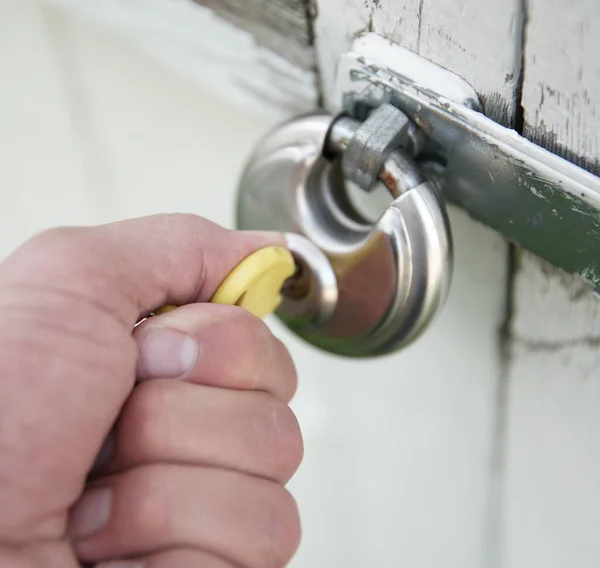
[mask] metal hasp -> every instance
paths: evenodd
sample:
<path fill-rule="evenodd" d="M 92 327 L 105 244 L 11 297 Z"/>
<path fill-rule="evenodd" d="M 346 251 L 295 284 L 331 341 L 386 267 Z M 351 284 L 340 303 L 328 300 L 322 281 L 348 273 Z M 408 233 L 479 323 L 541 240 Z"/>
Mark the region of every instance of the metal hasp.
<path fill-rule="evenodd" d="M 278 127 L 259 143 L 241 178 L 238 199 L 237 225 L 240 229 L 275 230 L 287 233 L 288 245 L 298 263 L 297 275 L 283 291 L 284 301 L 277 314 L 292 330 L 312 344 L 337 354 L 354 357 L 365 357 L 385 354 L 410 344 L 427 328 L 446 300 L 452 274 L 452 242 L 445 206 L 434 186 L 426 181 L 410 157 L 418 149 L 420 137 L 410 122 L 398 109 L 383 104 L 363 122 L 343 116 L 336 119 L 326 114 L 315 114 L 299 118 Z M 389 190 L 391 204 L 374 224 L 361 217 L 348 198 L 347 186 L 352 180 L 367 192 L 380 181 Z"/>
<path fill-rule="evenodd" d="M 361 119 L 367 109 L 390 103 L 404 112 L 428 138 L 418 162 L 425 176 L 439 187 L 449 200 L 467 210 L 472 216 L 501 233 L 509 239 L 568 272 L 580 275 L 598 289 L 600 285 L 600 178 L 531 143 L 514 132 L 483 116 L 476 92 L 458 76 L 375 34 L 366 34 L 356 41 L 351 52 L 343 56 L 338 67 L 336 99 L 340 101 L 340 109 Z"/>

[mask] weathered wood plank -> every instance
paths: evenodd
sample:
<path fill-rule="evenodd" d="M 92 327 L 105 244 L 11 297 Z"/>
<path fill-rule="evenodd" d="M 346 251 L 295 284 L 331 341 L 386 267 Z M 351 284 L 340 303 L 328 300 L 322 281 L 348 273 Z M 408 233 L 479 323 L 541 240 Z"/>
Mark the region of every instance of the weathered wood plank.
<path fill-rule="evenodd" d="M 525 568 L 530 566 L 591 568 L 600 565 L 600 547 L 597 530 L 600 523 L 600 493 L 598 486 L 600 471 L 600 303 L 592 296 L 589 287 L 526 253 L 515 276 L 514 311 L 511 332 L 509 376 L 510 386 L 507 425 L 505 526 L 506 568 Z"/>
<path fill-rule="evenodd" d="M 78 147 L 89 148 L 90 159 L 97 163 L 88 168 L 92 189 L 87 195 L 78 184 L 70 184 L 70 189 L 81 194 L 100 222 L 167 212 L 189 212 L 196 213 L 229 227 L 234 226 L 236 187 L 245 161 L 255 142 L 271 124 L 265 118 L 231 105 L 221 97 L 182 77 L 170 67 L 140 51 L 128 39 L 94 23 L 73 18 L 54 9 L 45 9 L 45 15 L 61 65 L 70 71 L 63 73 L 64 101 L 76 116 L 79 133 Z M 82 222 L 81 213 L 61 202 L 57 206 L 68 213 L 72 222 Z M 48 210 L 39 214 L 48 216 Z"/>
<path fill-rule="evenodd" d="M 34 2 L 0 0 L 0 150 L 0 257 L 4 257 L 34 233 L 51 226 L 69 223 L 92 223 L 98 220 L 93 188 L 83 159 L 75 116 L 65 99 L 62 70 L 41 12 Z"/>
<path fill-rule="evenodd" d="M 275 2 L 241 1 L 214 2 L 214 10 L 189 0 L 52 0 L 39 0 L 55 6 L 64 13 L 79 18 L 84 18 L 123 36 L 138 48 L 188 78 L 216 93 L 231 104 L 242 107 L 251 114 L 260 113 L 276 121 L 316 108 L 318 100 L 317 78 L 306 13 L 302 12 L 302 1 L 291 0 Z"/>
<path fill-rule="evenodd" d="M 462 235 L 456 250 L 463 246 L 471 252 L 458 258 L 453 293 L 458 295 L 468 287 L 465 278 L 481 270 L 479 275 L 487 284 L 483 294 L 497 309 L 482 316 L 478 323 L 478 337 L 473 336 L 473 320 L 466 326 L 458 314 L 471 308 L 469 298 L 455 296 L 457 311 L 448 312 L 452 328 L 469 336 L 468 345 L 460 346 L 454 362 L 446 364 L 436 387 L 441 394 L 449 387 L 453 392 L 451 404 L 469 425 L 465 430 L 445 413 L 431 414 L 427 401 L 436 391 L 422 392 L 415 386 L 413 403 L 416 407 L 415 422 L 387 423 L 385 427 L 396 427 L 396 440 L 392 452 L 407 459 L 405 469 L 389 471 L 395 482 L 393 491 L 387 491 L 389 507 L 394 509 L 394 550 L 387 549 L 393 564 L 372 561 L 372 565 L 442 566 L 481 567 L 483 560 L 499 554 L 498 518 L 501 489 L 495 481 L 502 442 L 497 436 L 504 414 L 504 386 L 499 369 L 499 329 L 503 322 L 507 259 L 507 244 L 500 238 L 461 215 L 453 217 L 455 233 Z M 367 30 L 377 32 L 457 73 L 469 81 L 480 94 L 491 117 L 512 126 L 518 114 L 518 80 L 521 68 L 521 42 L 523 15 L 519 0 L 493 3 L 481 0 L 320 0 L 315 28 L 316 44 L 326 104 L 334 108 L 339 104 L 331 99 L 337 61 L 356 35 Z M 425 459 L 413 460 L 414 444 L 422 425 L 416 419 L 421 414 L 436 433 L 428 440 L 428 449 L 436 448 Z M 484 344 L 489 347 L 491 360 L 475 362 L 471 357 Z M 411 487 L 411 503 L 419 512 L 401 501 L 402 490 L 407 484 Z M 486 244 L 476 250 L 470 247 L 483 239 Z M 398 357 L 398 364 L 411 355 L 405 353 Z M 487 279 L 493 271 L 497 276 L 493 282 Z M 415 359 L 415 370 L 425 361 Z M 371 521 L 368 531 L 389 529 L 374 528 Z M 450 455 L 461 455 L 460 460 L 449 459 Z M 415 514 L 419 519 L 418 527 L 413 526 Z"/>
<path fill-rule="evenodd" d="M 531 566 L 593 568 L 600 564 L 600 543 L 597 536 L 600 523 L 600 494 L 598 483 L 600 471 L 600 302 L 584 283 L 555 269 L 528 253 L 519 256 L 514 284 L 509 375 L 510 385 L 506 464 L 506 568 L 523 568 Z M 600 91 L 600 66 L 597 55 L 600 50 L 600 5 L 593 0 L 529 0 L 523 95 L 525 136 L 597 174 L 600 124 L 597 95 Z"/>
<path fill-rule="evenodd" d="M 332 100 L 334 91 L 337 63 L 341 55 L 350 48 L 353 38 L 362 31 L 372 30 L 372 17 L 374 6 L 371 1 L 349 0 L 316 0 L 316 18 L 314 23 L 316 55 L 324 105 L 329 108 L 338 108 L 337 101 Z M 406 0 L 412 2 L 416 0 Z"/>
<path fill-rule="evenodd" d="M 312 42 L 312 25 L 309 19 L 309 11 L 308 0 L 193 0 L 213 10 L 216 14 L 229 20 L 237 26 L 251 33 L 259 45 L 269 49 L 287 59 L 293 64 L 303 69 L 312 70 L 316 67 Z"/>
<path fill-rule="evenodd" d="M 318 2 L 318 15 L 315 25 L 319 63 L 323 81 L 325 101 L 332 89 L 338 57 L 350 46 L 353 37 L 365 30 L 374 31 L 456 72 L 473 85 L 481 97 L 487 115 L 507 126 L 513 127 L 518 106 L 518 88 L 522 58 L 521 45 L 523 22 L 523 13 L 520 0 L 510 0 L 506 2 L 490 2 L 486 0 L 381 0 L 355 1 L 331 0 Z"/>
<path fill-rule="evenodd" d="M 568 2 L 564 0 L 531 0 L 528 11 L 527 46 L 525 61 L 526 74 L 523 95 L 523 105 L 525 112 L 525 135 L 533 141 L 587 169 L 600 176 L 600 103 L 598 96 L 600 85 L 600 65 L 596 62 L 600 45 L 600 3 L 594 0 L 576 0 Z"/>
<path fill-rule="evenodd" d="M 469 82 L 478 92 L 483 103 L 485 114 L 508 127 L 514 127 L 518 101 L 518 84 L 521 68 L 521 43 L 523 16 L 519 0 L 510 0 L 502 2 L 491 2 L 487 0 L 420 0 L 420 20 L 416 51 L 446 68 L 454 71 Z"/>

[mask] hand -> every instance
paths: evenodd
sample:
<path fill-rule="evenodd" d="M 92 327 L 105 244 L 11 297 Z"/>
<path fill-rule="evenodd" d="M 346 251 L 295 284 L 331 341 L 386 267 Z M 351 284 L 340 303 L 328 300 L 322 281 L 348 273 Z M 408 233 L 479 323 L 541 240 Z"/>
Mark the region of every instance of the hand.
<path fill-rule="evenodd" d="M 0 568 L 75 568 L 82 562 L 105 568 L 282 568 L 296 550 L 299 538 L 297 506 L 283 487 L 300 463 L 303 448 L 298 425 L 287 404 L 296 388 L 295 369 L 287 351 L 262 322 L 239 308 L 206 304 L 222 280 L 244 257 L 260 247 L 282 243 L 279 234 L 232 233 L 198 217 L 171 215 L 140 219 L 100 227 L 51 230 L 31 240 L 0 266 Z M 164 304 L 188 305 L 145 321 L 132 331 L 137 321 Z"/>

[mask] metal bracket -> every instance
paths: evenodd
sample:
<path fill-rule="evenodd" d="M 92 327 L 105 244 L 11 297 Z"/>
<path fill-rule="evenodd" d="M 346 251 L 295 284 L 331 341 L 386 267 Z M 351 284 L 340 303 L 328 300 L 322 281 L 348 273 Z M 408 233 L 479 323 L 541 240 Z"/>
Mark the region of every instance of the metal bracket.
<path fill-rule="evenodd" d="M 477 95 L 470 85 L 454 74 L 376 34 L 367 34 L 356 40 L 351 52 L 345 54 L 339 62 L 336 91 L 340 109 L 362 120 L 372 108 L 388 102 L 404 112 L 429 138 L 419 159 L 424 175 L 439 187 L 450 201 L 466 209 L 472 216 L 501 233 L 509 239 L 568 272 L 579 274 L 598 289 L 600 285 L 600 178 L 541 148 L 484 116 Z"/>

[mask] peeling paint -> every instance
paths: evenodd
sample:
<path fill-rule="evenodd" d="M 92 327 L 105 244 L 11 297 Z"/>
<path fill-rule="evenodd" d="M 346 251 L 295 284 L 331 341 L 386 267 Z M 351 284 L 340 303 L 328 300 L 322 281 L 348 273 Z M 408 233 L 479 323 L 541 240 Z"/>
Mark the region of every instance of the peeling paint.
<path fill-rule="evenodd" d="M 302 69 L 309 70 L 314 70 L 316 66 L 314 52 L 312 48 L 313 41 L 309 15 L 311 9 L 304 0 L 271 0 L 267 3 L 263 0 L 192 0 L 216 12 L 215 13 L 252 34 L 259 45 L 273 51 Z"/>
<path fill-rule="evenodd" d="M 600 176 L 600 158 L 596 155 L 583 155 L 578 153 L 572 149 L 558 142 L 558 137 L 556 133 L 551 130 L 542 122 L 539 126 L 525 126 L 524 135 L 534 143 L 558 155 L 597 176 Z"/>
<path fill-rule="evenodd" d="M 513 343 L 523 346 L 530 352 L 545 352 L 554 353 L 561 350 L 573 351 L 572 350 L 574 346 L 585 346 L 594 349 L 600 348 L 600 336 L 589 336 L 577 338 L 572 338 L 562 341 L 554 341 L 534 340 L 522 338 L 513 335 L 512 340 Z"/>
<path fill-rule="evenodd" d="M 445 98 L 435 92 L 436 85 L 444 85 L 429 77 L 429 86 L 423 87 L 402 65 L 403 75 L 397 74 L 389 67 L 375 62 L 372 54 L 358 59 L 349 58 L 345 63 L 349 80 L 339 86 L 345 109 L 351 112 L 387 101 L 399 107 L 438 145 L 432 147 L 448 165 L 444 168 L 423 169 L 435 183 L 441 184 L 448 199 L 466 210 L 475 218 L 504 234 L 507 238 L 571 273 L 582 274 L 593 284 L 600 276 L 595 266 L 600 250 L 600 181 L 586 172 L 556 157 L 528 141 L 513 130 L 501 126 L 460 103 Z M 508 113 L 509 104 L 499 97 L 484 102 L 488 114 L 490 103 L 496 104 L 496 113 Z M 399 53 L 395 60 L 397 66 L 401 57 Z"/>

